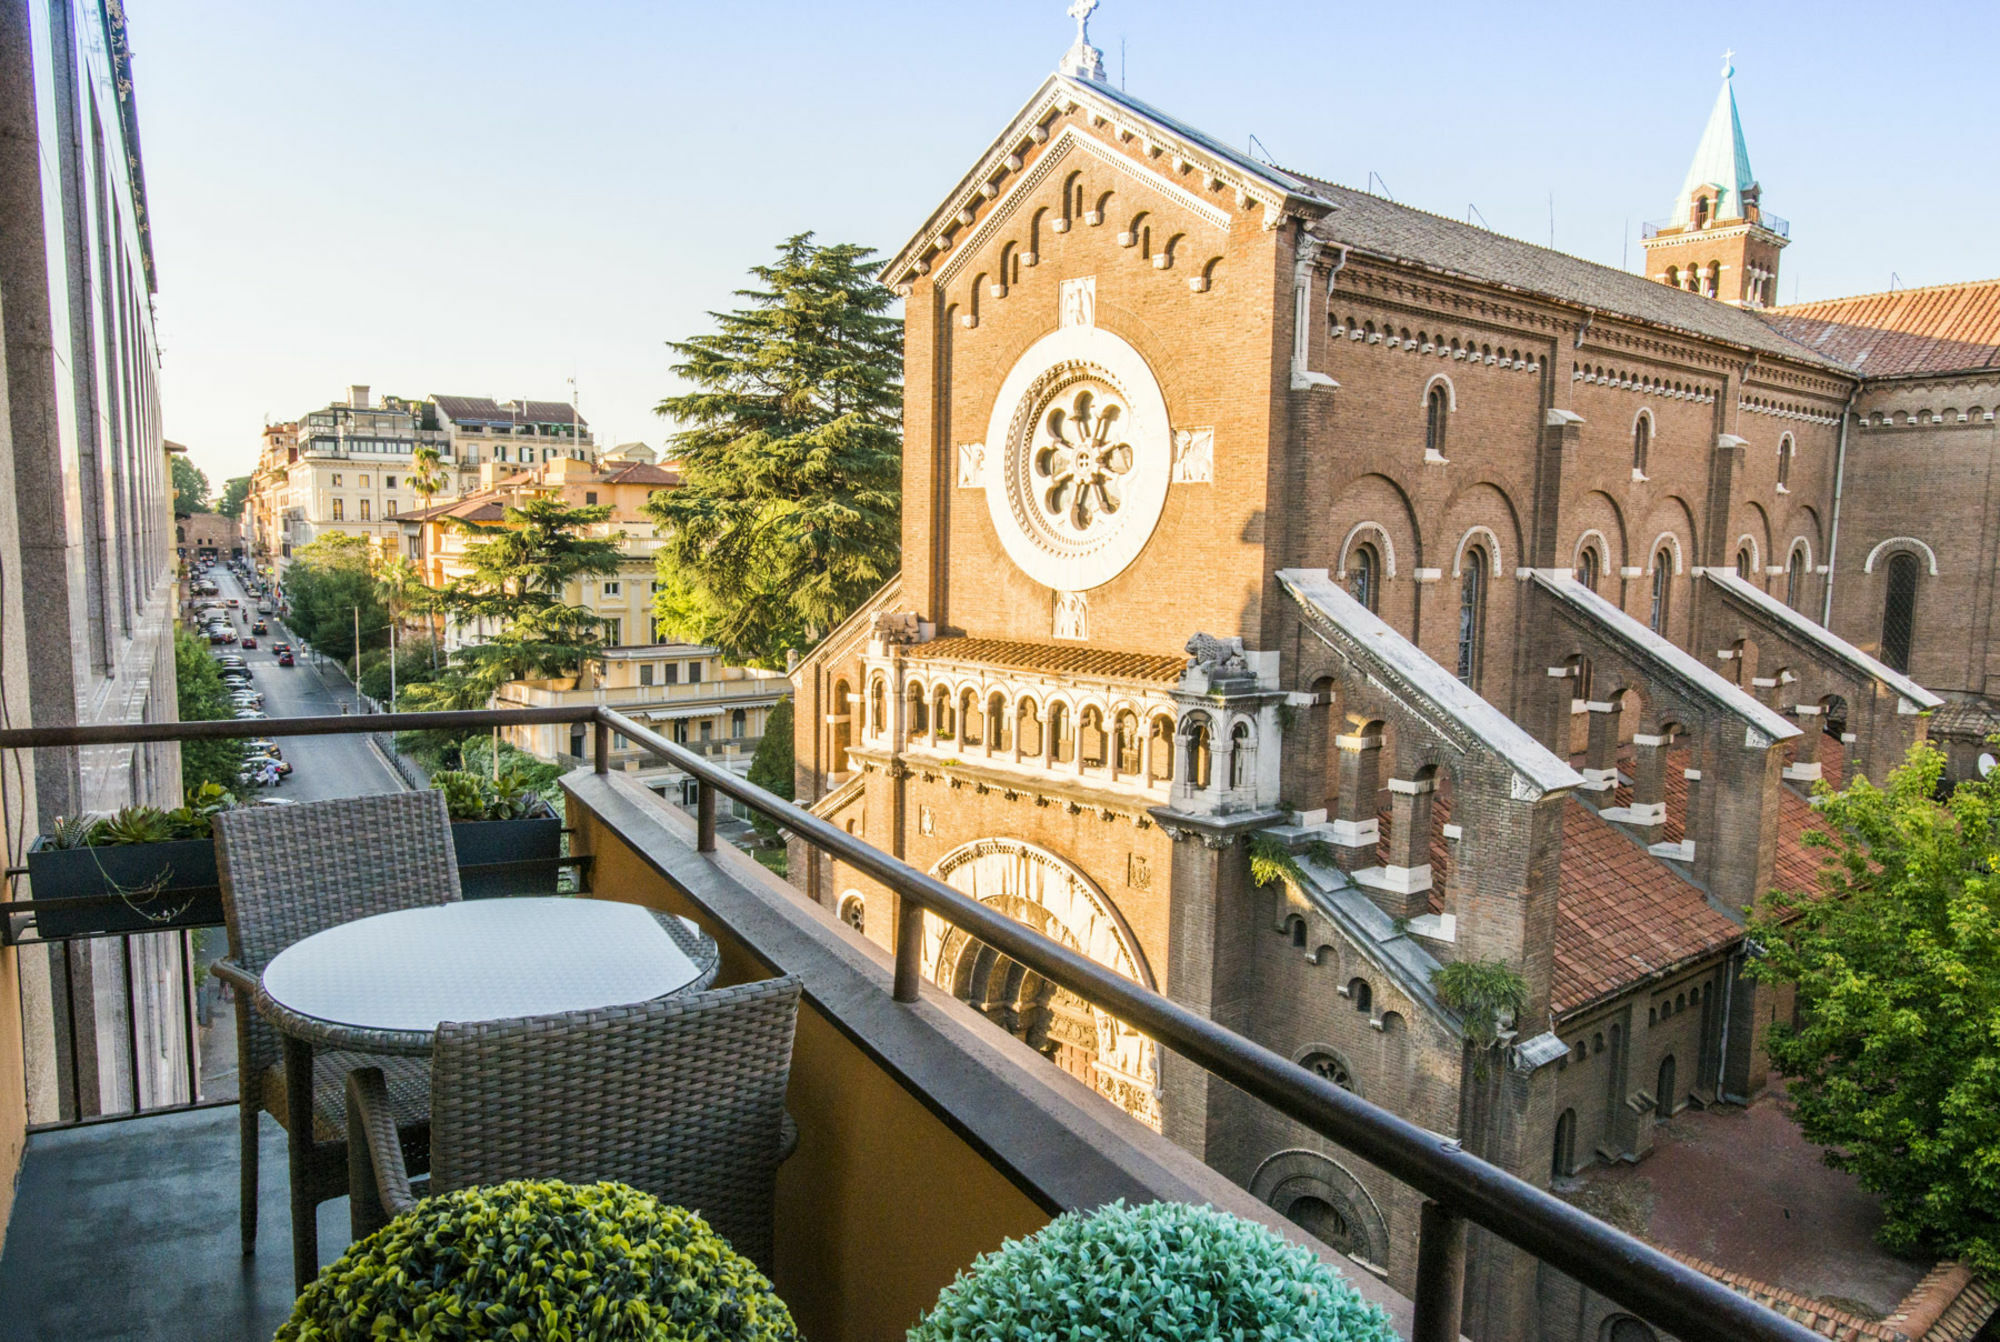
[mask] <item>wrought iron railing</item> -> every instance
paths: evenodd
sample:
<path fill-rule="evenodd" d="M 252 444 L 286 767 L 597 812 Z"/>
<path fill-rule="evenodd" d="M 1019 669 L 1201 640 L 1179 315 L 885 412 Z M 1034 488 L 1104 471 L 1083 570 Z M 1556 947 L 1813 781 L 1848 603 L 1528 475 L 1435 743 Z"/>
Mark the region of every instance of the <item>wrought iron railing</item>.
<path fill-rule="evenodd" d="M 1690 1342 L 1823 1342 L 1819 1335 L 1446 1140 L 1351 1093 L 1259 1044 L 1091 961 L 625 716 L 588 704 L 540 709 L 77 727 L 0 730 L 0 750 L 254 736 L 305 736 L 388 730 L 483 730 L 498 726 L 581 722 L 591 725 L 594 770 L 608 774 L 613 731 L 697 780 L 697 850 L 716 850 L 716 796 L 724 795 L 882 883 L 906 910 L 929 911 L 1088 1002 L 1143 1031 L 1159 1043 L 1408 1185 L 1422 1196 L 1413 1342 L 1459 1342 L 1468 1226 L 1477 1225 L 1650 1323 Z M 893 992 L 896 1001 L 915 1002 L 921 989 L 922 918 L 900 917 L 896 939 Z"/>

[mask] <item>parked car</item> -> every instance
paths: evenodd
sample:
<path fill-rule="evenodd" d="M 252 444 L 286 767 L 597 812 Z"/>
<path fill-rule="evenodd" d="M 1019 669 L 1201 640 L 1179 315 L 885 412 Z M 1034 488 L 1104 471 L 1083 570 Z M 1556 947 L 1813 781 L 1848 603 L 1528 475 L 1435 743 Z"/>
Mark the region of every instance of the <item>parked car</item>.
<path fill-rule="evenodd" d="M 279 653 L 277 657 L 277 665 L 281 667 L 291 667 L 295 665 L 294 654 L 288 650 Z"/>
<path fill-rule="evenodd" d="M 240 642 L 240 646 L 245 649 L 252 650 L 257 649 L 257 641 L 255 635 L 244 635 Z"/>
<path fill-rule="evenodd" d="M 238 720 L 263 720 L 268 718 L 267 714 L 258 709 L 240 708 L 233 713 L 233 717 Z"/>
<path fill-rule="evenodd" d="M 211 645 L 222 644 L 229 642 L 228 631 L 222 629 L 212 628 L 207 631 L 207 636 Z"/>

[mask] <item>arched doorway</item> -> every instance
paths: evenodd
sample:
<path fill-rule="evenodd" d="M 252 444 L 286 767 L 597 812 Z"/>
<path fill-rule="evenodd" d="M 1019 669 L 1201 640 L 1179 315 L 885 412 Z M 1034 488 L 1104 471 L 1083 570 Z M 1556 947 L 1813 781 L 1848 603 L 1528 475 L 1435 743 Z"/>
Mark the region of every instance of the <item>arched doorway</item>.
<path fill-rule="evenodd" d="M 925 914 L 924 976 L 972 1005 L 1156 1131 L 1161 1125 L 1156 1045 L 1149 1038 L 935 916 Z M 988 838 L 965 844 L 942 857 L 930 873 L 954 888 L 1129 979 L 1150 988 L 1154 981 L 1129 927 L 1114 906 L 1080 870 L 1055 854 L 1011 838 Z"/>
<path fill-rule="evenodd" d="M 1350 1171 L 1324 1153 L 1291 1148 L 1266 1158 L 1251 1177 L 1249 1192 L 1324 1243 L 1379 1273 L 1386 1262 L 1389 1246 L 1387 1220 L 1369 1192 Z"/>

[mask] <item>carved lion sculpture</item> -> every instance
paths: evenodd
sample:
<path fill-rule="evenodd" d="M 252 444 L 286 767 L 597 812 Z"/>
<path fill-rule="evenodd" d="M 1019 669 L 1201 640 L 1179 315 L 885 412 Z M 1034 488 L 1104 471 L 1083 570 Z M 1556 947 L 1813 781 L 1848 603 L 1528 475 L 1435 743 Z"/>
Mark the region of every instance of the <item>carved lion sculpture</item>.
<path fill-rule="evenodd" d="M 1190 658 L 1190 667 L 1199 667 L 1211 675 L 1241 673 L 1248 670 L 1241 637 L 1223 639 L 1197 631 L 1189 640 L 1185 649 Z"/>

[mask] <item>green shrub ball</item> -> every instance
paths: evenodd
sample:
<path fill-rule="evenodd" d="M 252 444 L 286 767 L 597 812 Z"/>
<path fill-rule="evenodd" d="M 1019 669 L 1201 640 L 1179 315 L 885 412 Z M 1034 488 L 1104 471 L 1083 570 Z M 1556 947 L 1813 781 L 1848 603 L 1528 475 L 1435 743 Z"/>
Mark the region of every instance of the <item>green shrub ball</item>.
<path fill-rule="evenodd" d="M 457 1342 L 462 1339 L 533 1339 L 537 1342 L 797 1342 L 796 1325 L 766 1278 L 695 1214 L 623 1185 L 518 1181 L 431 1197 L 349 1249 L 306 1288 L 275 1342 Z"/>
<path fill-rule="evenodd" d="M 909 1342 L 1014 1342 L 1043 1338 L 1077 1342 L 1179 1342 L 1196 1339 L 1283 1339 L 1287 1342 L 1396 1342 L 1388 1317 L 1315 1255 L 1262 1227 L 1211 1207 L 1165 1202 L 1129 1208 L 1121 1201 L 1090 1214 L 1067 1213 L 1036 1234 L 983 1256 L 942 1293 L 937 1304 L 908 1334 Z"/>

